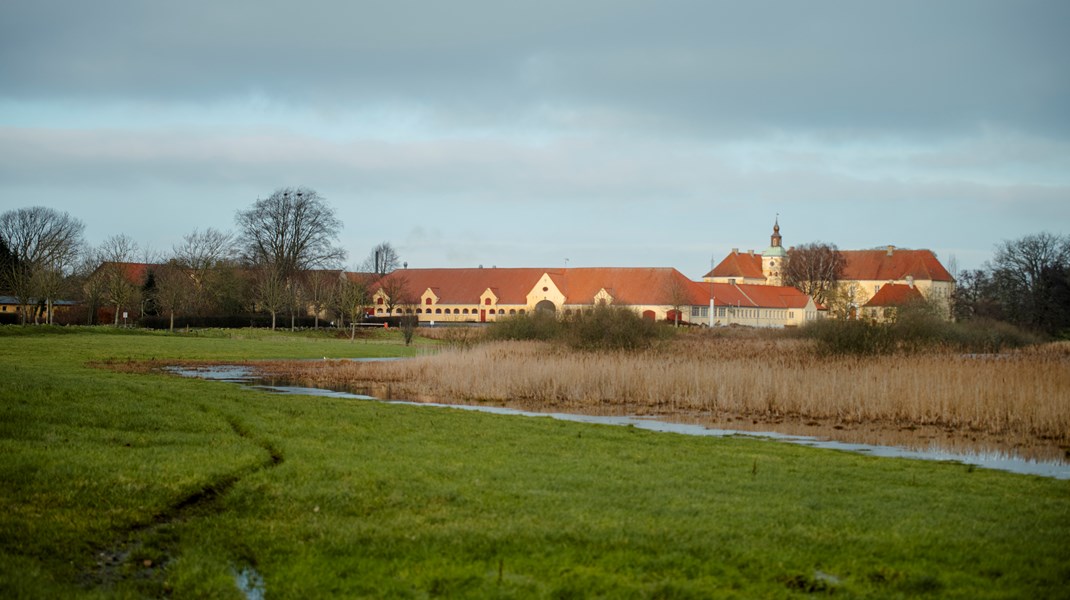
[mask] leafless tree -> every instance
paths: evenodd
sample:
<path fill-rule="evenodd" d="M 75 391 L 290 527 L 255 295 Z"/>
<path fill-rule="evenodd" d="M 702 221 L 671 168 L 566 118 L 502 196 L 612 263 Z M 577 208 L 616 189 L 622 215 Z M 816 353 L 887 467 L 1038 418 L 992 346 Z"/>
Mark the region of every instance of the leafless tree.
<path fill-rule="evenodd" d="M 246 262 L 251 265 L 273 265 L 285 279 L 302 270 L 334 267 L 345 259 L 345 250 L 334 245 L 343 224 L 336 218 L 332 208 L 313 190 L 306 188 L 279 188 L 267 199 L 257 200 L 251 208 L 238 212 L 236 219 L 239 231 L 238 242 Z"/>
<path fill-rule="evenodd" d="M 370 298 L 368 282 L 364 275 L 359 274 L 343 274 L 343 278 L 340 280 L 335 302 L 343 321 L 347 318 L 352 324 L 362 320 L 366 306 L 369 304 Z M 355 335 L 355 326 L 351 335 L 351 341 Z"/>
<path fill-rule="evenodd" d="M 190 287 L 190 279 L 189 270 L 174 259 L 155 268 L 155 301 L 159 310 L 166 312 L 169 316 L 169 330 L 174 331 L 175 314 L 183 312 L 188 306 L 192 294 L 197 293 Z"/>
<path fill-rule="evenodd" d="M 384 276 L 398 269 L 401 265 L 400 256 L 389 242 L 384 241 L 374 247 L 361 267 L 363 271 L 374 274 L 378 276 Z"/>
<path fill-rule="evenodd" d="M 342 274 L 337 271 L 314 270 L 305 272 L 301 279 L 302 295 L 314 314 L 314 326 L 317 330 L 319 326 L 319 315 L 334 303 L 334 296 L 337 292 Z"/>
<path fill-rule="evenodd" d="M 1039 329 L 1055 334 L 1070 326 L 1070 236 L 1043 232 L 1024 236 L 1015 240 L 1007 240 L 997 245 L 991 267 L 993 284 L 992 292 L 1003 309 L 1005 316 L 1015 323 L 1024 326 Z"/>
<path fill-rule="evenodd" d="M 394 272 L 378 280 L 377 285 L 386 297 L 385 302 L 387 314 L 389 316 L 394 314 L 394 310 L 409 303 L 414 304 L 418 303 L 411 301 L 410 294 L 408 277 L 402 272 Z"/>
<path fill-rule="evenodd" d="M 221 271 L 229 266 L 235 254 L 234 235 L 209 228 L 203 231 L 196 230 L 184 236 L 182 242 L 173 247 L 173 254 L 176 265 L 183 267 L 194 292 L 189 299 L 196 313 L 205 314 L 214 308 L 220 295 Z"/>
<path fill-rule="evenodd" d="M 128 307 L 136 302 L 140 293 L 140 287 L 143 282 L 133 280 L 132 259 L 138 255 L 138 246 L 131 238 L 123 234 L 119 234 L 108 238 L 102 245 L 99 250 L 102 266 L 98 276 L 103 277 L 104 294 L 109 303 L 115 306 L 114 325 L 118 326 L 120 315 L 124 307 Z"/>
<path fill-rule="evenodd" d="M 290 305 L 291 296 L 287 280 L 282 273 L 271 265 L 263 265 L 257 271 L 255 289 L 256 298 L 261 309 L 271 313 L 271 330 L 276 330 L 277 314 Z"/>
<path fill-rule="evenodd" d="M 819 304 L 825 304 L 830 294 L 842 278 L 846 263 L 846 258 L 834 244 L 816 242 L 792 248 L 788 252 L 786 264 L 782 274 L 785 285 L 792 286 L 809 295 Z"/>
<path fill-rule="evenodd" d="M 672 308 L 674 320 L 674 326 L 678 327 L 683 308 L 690 305 L 691 301 L 689 291 L 686 285 L 679 278 L 673 277 L 668 280 L 666 289 L 664 291 L 667 302 Z"/>
<path fill-rule="evenodd" d="M 47 207 L 36 206 L 8 211 L 0 215 L 0 236 L 14 260 L 7 261 L 0 275 L 0 287 L 8 287 L 22 308 L 22 322 L 26 323 L 30 318 L 29 309 L 34 300 L 46 302 L 50 321 L 52 317 L 52 305 L 61 286 L 62 280 L 72 271 L 83 244 L 84 224 L 79 220 Z"/>
<path fill-rule="evenodd" d="M 297 274 L 310 269 L 331 268 L 345 259 L 345 250 L 334 245 L 342 225 L 335 216 L 332 208 L 313 190 L 306 188 L 279 188 L 267 199 L 257 200 L 250 209 L 238 212 L 236 218 L 240 234 L 238 242 L 245 262 L 262 270 L 269 269 L 272 274 L 262 273 L 258 287 L 261 291 L 259 301 L 266 307 L 274 304 L 278 286 L 288 295 L 281 306 L 291 308 L 291 327 L 298 302 Z M 276 309 L 272 314 L 274 327 Z"/>

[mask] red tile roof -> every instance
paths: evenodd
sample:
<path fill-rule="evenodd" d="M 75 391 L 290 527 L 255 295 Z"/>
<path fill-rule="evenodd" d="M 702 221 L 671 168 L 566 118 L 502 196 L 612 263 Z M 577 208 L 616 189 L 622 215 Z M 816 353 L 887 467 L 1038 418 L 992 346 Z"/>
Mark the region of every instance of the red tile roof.
<path fill-rule="evenodd" d="M 811 298 L 794 287 L 778 286 L 770 286 L 758 284 L 739 284 L 696 282 L 692 282 L 693 296 L 693 305 L 709 305 L 712 294 L 716 306 L 740 306 L 753 307 L 803 309 L 808 305 Z"/>
<path fill-rule="evenodd" d="M 489 287 L 498 297 L 499 304 L 523 305 L 543 274 L 547 274 L 564 296 L 566 305 L 590 305 L 603 288 L 612 298 L 612 302 L 620 305 L 704 306 L 709 304 L 712 296 L 717 305 L 782 308 L 804 308 L 810 298 L 794 288 L 756 285 L 738 285 L 692 281 L 674 268 L 582 268 L 560 269 L 517 268 L 461 269 L 406 269 L 393 272 L 387 278 L 405 277 L 410 292 L 418 296 L 430 287 L 442 304 L 479 304 L 480 297 Z M 373 292 L 383 288 L 383 281 L 372 285 Z"/>
<path fill-rule="evenodd" d="M 843 276 L 844 280 L 867 280 L 882 281 L 903 280 L 909 275 L 916 280 L 953 281 L 953 277 L 930 250 L 911 250 L 894 248 L 890 251 L 886 249 L 841 251 L 847 260 Z"/>
<path fill-rule="evenodd" d="M 690 287 L 693 282 L 674 268 L 572 268 L 549 273 L 550 277 L 566 297 L 566 304 L 592 304 L 597 294 L 604 288 L 616 304 L 635 305 L 671 305 L 682 300 L 684 305 L 690 302 L 692 293 Z"/>
<path fill-rule="evenodd" d="M 917 288 L 903 284 L 886 284 L 881 286 L 877 293 L 867 302 L 865 306 L 879 307 L 900 306 L 906 305 L 915 302 L 923 301 L 924 298 Z"/>
<path fill-rule="evenodd" d="M 717 277 L 759 279 L 765 279 L 762 267 L 762 258 L 760 254 L 732 252 L 711 271 L 704 276 L 708 278 Z"/>
<path fill-rule="evenodd" d="M 498 303 L 519 305 L 526 304 L 528 294 L 547 270 L 536 268 L 448 268 L 439 269 L 404 269 L 395 271 L 385 276 L 383 280 L 405 278 L 408 291 L 418 298 L 430 287 L 441 304 L 479 304 L 480 297 L 489 287 L 498 298 Z M 373 293 L 383 287 L 383 281 L 372 285 Z"/>

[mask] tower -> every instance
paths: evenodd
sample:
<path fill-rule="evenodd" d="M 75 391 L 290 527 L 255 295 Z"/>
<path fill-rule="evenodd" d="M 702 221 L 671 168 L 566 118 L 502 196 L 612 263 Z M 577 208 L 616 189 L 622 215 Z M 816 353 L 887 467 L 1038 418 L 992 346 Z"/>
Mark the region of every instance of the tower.
<path fill-rule="evenodd" d="M 762 252 L 762 270 L 768 285 L 780 286 L 783 285 L 782 272 L 787 255 L 782 245 L 782 240 L 777 215 L 770 241 L 770 246 Z"/>

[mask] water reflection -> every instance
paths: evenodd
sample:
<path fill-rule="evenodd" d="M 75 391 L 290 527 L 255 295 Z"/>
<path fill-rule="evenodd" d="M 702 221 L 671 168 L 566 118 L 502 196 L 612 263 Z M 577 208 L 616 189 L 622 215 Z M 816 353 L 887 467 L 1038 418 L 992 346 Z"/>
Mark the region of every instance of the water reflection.
<path fill-rule="evenodd" d="M 431 401 L 420 402 L 392 399 L 389 387 L 344 391 L 275 384 L 257 377 L 252 367 L 227 365 L 204 367 L 169 367 L 169 371 L 183 376 L 239 383 L 251 388 L 286 394 L 379 401 L 388 403 L 471 410 L 495 414 L 550 418 L 581 423 L 629 426 L 652 431 L 701 436 L 753 436 L 820 448 L 862 453 L 872 456 L 958 462 L 998 470 L 1070 480 L 1070 464 L 1062 460 L 1064 451 L 1057 447 L 1021 444 L 1008 451 L 1005 439 L 977 432 L 962 432 L 933 427 L 912 427 L 898 430 L 865 425 L 849 426 L 793 423 L 789 422 L 765 423 L 754 421 L 715 421 L 699 415 L 672 415 L 672 422 L 663 415 L 638 416 L 615 414 L 581 414 L 541 411 L 521 406 L 494 406 L 479 404 L 449 404 Z"/>

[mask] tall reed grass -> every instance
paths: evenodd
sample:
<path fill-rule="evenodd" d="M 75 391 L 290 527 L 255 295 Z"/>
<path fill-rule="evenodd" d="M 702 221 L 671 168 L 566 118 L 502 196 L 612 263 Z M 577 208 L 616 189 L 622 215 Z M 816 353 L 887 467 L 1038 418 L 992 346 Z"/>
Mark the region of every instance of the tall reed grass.
<path fill-rule="evenodd" d="M 823 357 L 813 351 L 813 341 L 785 338 L 743 339 L 686 337 L 653 349 L 634 353 L 579 352 L 540 342 L 489 342 L 469 347 L 459 347 L 401 362 L 293 364 L 273 366 L 274 374 L 310 385 L 337 387 L 389 382 L 395 397 L 428 398 L 445 401 L 503 403 L 598 413 L 674 414 L 699 413 L 716 417 L 816 420 L 839 423 L 881 422 L 898 426 L 931 425 L 1070 442 L 1070 343 L 1055 343 L 1002 354 L 976 355 L 947 352 L 873 357 Z"/>

